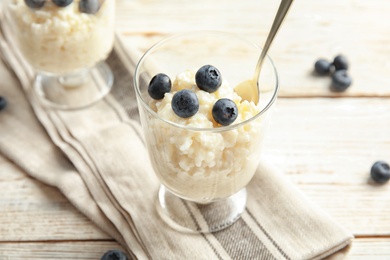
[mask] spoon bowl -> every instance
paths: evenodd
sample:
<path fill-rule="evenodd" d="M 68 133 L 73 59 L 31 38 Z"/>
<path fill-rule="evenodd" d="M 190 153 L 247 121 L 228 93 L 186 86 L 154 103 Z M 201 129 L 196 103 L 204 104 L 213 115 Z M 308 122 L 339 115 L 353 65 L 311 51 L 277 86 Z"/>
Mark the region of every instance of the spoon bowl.
<path fill-rule="evenodd" d="M 254 77 L 251 79 L 246 80 L 238 84 L 235 88 L 236 93 L 243 99 L 256 104 L 258 104 L 259 100 L 259 77 L 264 60 L 273 41 L 290 8 L 291 5 L 294 0 L 282 0 L 279 7 L 276 15 L 265 43 L 263 47 L 255 70 Z"/>

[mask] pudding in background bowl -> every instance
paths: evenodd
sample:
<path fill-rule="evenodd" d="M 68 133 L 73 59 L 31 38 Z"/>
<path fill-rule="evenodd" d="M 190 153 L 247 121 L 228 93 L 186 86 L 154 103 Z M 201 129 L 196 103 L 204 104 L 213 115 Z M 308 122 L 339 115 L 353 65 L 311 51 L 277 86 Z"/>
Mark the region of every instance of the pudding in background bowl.
<path fill-rule="evenodd" d="M 111 89 L 114 75 L 104 61 L 112 50 L 114 41 L 115 3 L 113 0 L 3 0 L 3 7 L 6 19 L 6 25 L 9 33 L 16 46 L 25 59 L 37 73 L 34 84 L 35 92 L 44 105 L 58 109 L 76 109 L 88 106 L 103 98 Z"/>
<path fill-rule="evenodd" d="M 28 61 L 36 70 L 57 74 L 64 74 L 72 72 L 88 67 L 92 67 L 98 62 L 105 59 L 113 47 L 114 37 L 113 31 L 114 27 L 115 11 L 115 1 L 110 0 L 102 1 L 97 0 L 91 1 L 67 1 L 71 3 L 64 7 L 58 6 L 52 1 L 43 1 L 42 6 L 35 4 L 26 4 L 29 2 L 41 2 L 36 0 L 9 0 L 7 9 L 9 17 L 11 21 L 15 38 L 20 50 Z"/>

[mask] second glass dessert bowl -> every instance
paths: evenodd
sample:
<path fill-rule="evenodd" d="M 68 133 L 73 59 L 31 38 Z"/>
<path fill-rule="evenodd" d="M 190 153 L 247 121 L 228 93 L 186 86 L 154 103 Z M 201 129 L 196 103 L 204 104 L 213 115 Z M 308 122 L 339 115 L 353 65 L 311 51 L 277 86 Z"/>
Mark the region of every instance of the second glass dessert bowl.
<path fill-rule="evenodd" d="M 112 50 L 114 38 L 115 1 L 87 0 L 5 0 L 3 6 L 8 28 L 16 45 L 25 59 L 37 73 L 34 85 L 35 92 L 44 104 L 50 107 L 60 109 L 76 109 L 85 107 L 94 103 L 109 93 L 113 83 L 113 73 L 104 61 Z"/>
<path fill-rule="evenodd" d="M 192 232 L 214 232 L 228 227 L 237 220 L 245 209 L 247 196 L 245 188 L 252 178 L 260 161 L 261 145 L 270 112 L 277 97 L 278 85 L 278 78 L 276 70 L 271 60 L 267 57 L 259 79 L 261 87 L 258 105 L 244 100 L 234 91 L 234 87 L 244 80 L 252 78 L 260 50 L 257 46 L 235 35 L 219 32 L 205 32 L 201 31 L 177 35 L 160 42 L 147 51 L 136 66 L 134 84 L 148 151 L 156 174 L 162 184 L 158 193 L 157 206 L 160 216 L 172 227 L 178 230 Z"/>

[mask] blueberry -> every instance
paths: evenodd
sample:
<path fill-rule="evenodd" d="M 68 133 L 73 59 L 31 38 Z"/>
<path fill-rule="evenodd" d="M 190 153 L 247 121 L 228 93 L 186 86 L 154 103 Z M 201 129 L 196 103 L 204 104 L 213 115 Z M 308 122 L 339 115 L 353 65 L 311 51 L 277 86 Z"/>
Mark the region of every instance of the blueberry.
<path fill-rule="evenodd" d="M 371 168 L 371 176 L 374 181 L 378 183 L 384 183 L 390 180 L 390 168 L 389 164 L 383 161 L 378 161 L 374 163 Z"/>
<path fill-rule="evenodd" d="M 69 5 L 74 1 L 72 0 L 52 0 L 54 4 L 58 6 L 59 7 L 65 7 Z"/>
<path fill-rule="evenodd" d="M 160 73 L 156 75 L 151 79 L 151 80 L 148 87 L 148 92 L 150 96 L 154 99 L 159 100 L 164 98 L 165 93 L 166 93 L 170 92 L 171 88 L 171 82 L 170 78 L 166 74 Z"/>
<path fill-rule="evenodd" d="M 24 0 L 25 3 L 28 7 L 33 8 L 35 9 L 40 8 L 45 4 L 46 0 Z"/>
<path fill-rule="evenodd" d="M 100 7 L 100 5 L 99 0 L 80 0 L 79 4 L 79 8 L 80 12 L 89 14 L 93 14 L 97 13 Z"/>
<path fill-rule="evenodd" d="M 108 250 L 101 258 L 101 260 L 128 260 L 128 258 L 125 253 L 120 250 Z"/>
<path fill-rule="evenodd" d="M 225 126 L 229 125 L 235 121 L 238 115 L 238 110 L 236 104 L 231 100 L 226 98 L 222 98 L 217 101 L 214 105 L 212 109 L 212 115 L 215 121 L 220 124 L 224 126 Z"/>
<path fill-rule="evenodd" d="M 221 86 L 222 82 L 221 74 L 218 69 L 211 65 L 203 65 L 196 73 L 195 78 L 197 86 L 202 90 L 206 91 L 210 93 L 214 92 Z"/>
<path fill-rule="evenodd" d="M 184 118 L 188 118 L 196 114 L 199 109 L 199 104 L 198 99 L 195 93 L 189 90 L 185 89 L 175 93 L 172 99 L 172 104 L 171 102 L 172 109 L 177 116 Z"/>
<path fill-rule="evenodd" d="M 338 91 L 345 91 L 352 83 L 352 78 L 348 75 L 346 70 L 336 70 L 332 76 L 332 86 L 333 90 Z"/>
<path fill-rule="evenodd" d="M 1 96 L 0 97 L 0 111 L 6 108 L 7 104 L 7 102 L 5 98 Z"/>
<path fill-rule="evenodd" d="M 320 59 L 315 62 L 314 67 L 315 71 L 320 75 L 325 75 L 329 73 L 331 69 L 332 65 L 331 63 L 324 59 Z"/>
<path fill-rule="evenodd" d="M 343 55 L 337 55 L 334 59 L 333 64 L 336 70 L 348 70 L 349 66 L 349 64 L 347 58 Z"/>

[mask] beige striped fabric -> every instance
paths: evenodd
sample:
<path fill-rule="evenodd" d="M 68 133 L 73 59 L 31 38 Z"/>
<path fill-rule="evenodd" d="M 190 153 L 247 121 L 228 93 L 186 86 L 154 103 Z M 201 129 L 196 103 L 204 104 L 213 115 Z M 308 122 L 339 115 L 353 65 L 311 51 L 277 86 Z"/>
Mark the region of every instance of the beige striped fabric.
<path fill-rule="evenodd" d="M 34 73 L 21 57 L 13 45 L 8 43 L 7 30 L 2 26 L 3 32 L 0 38 L 2 59 L 0 70 L 2 81 L 0 85 L 0 93 L 8 98 L 9 106 L 0 115 L 0 153 L 17 164 L 34 178 L 60 189 L 70 202 L 108 234 L 121 243 L 133 259 L 322 259 L 326 257 L 336 258 L 343 255 L 342 248 L 347 248 L 353 237 L 322 210 L 312 203 L 291 183 L 273 168 L 265 164 L 260 165 L 253 180 L 248 187 L 248 206 L 241 219 L 227 229 L 211 234 L 187 234 L 174 231 L 159 218 L 155 208 L 155 202 L 159 185 L 149 161 L 138 119 L 138 113 L 132 83 L 132 74 L 135 64 L 139 57 L 128 45 L 124 47 L 118 37 L 113 51 L 107 61 L 115 75 L 115 82 L 111 93 L 107 98 L 88 108 L 76 111 L 62 111 L 50 110 L 41 106 L 31 89 Z M 182 211 L 190 216 L 194 226 L 207 225 L 207 219 L 200 208 L 190 208 L 183 206 Z"/>

